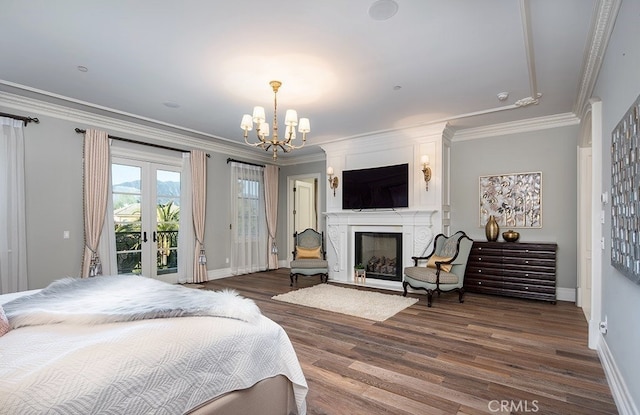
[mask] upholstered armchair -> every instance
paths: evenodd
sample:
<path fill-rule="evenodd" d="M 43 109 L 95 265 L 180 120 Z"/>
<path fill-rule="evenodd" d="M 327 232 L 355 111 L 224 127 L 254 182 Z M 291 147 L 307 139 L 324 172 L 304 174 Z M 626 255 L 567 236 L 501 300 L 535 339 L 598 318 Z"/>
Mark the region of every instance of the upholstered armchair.
<path fill-rule="evenodd" d="M 443 234 L 436 235 L 433 251 L 426 257 L 411 257 L 414 261 L 414 266 L 404 268 L 404 278 L 403 282 L 404 294 L 406 297 L 408 285 L 414 289 L 421 289 L 427 291 L 428 301 L 428 307 L 432 306 L 433 293 L 436 292 L 439 296 L 441 292 L 457 291 L 459 295 L 459 302 L 463 303 L 464 289 L 464 276 L 468 258 L 473 242 L 464 232 L 459 231 L 448 237 Z"/>
<path fill-rule="evenodd" d="M 308 228 L 303 231 L 294 233 L 294 243 L 293 260 L 290 264 L 290 277 L 291 281 L 290 286 L 293 286 L 294 280 L 297 282 L 298 275 L 311 276 L 316 275 L 320 275 L 321 282 L 328 282 L 328 265 L 324 245 L 324 235 L 310 228 Z"/>

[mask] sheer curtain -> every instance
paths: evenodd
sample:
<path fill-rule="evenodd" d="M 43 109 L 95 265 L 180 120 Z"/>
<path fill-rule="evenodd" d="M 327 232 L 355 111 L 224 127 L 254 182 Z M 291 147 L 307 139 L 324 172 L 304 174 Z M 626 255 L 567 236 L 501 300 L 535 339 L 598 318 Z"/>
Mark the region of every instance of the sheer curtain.
<path fill-rule="evenodd" d="M 23 291 L 28 289 L 27 278 L 25 203 L 24 168 L 24 144 L 23 121 L 0 117 L 1 132 L 0 137 L 0 294 Z"/>
<path fill-rule="evenodd" d="M 232 224 L 231 235 L 231 259 L 230 264 L 232 274 L 237 275 L 266 270 L 267 266 L 268 238 L 265 205 L 263 168 L 236 162 L 231 162 L 231 220 Z"/>
<path fill-rule="evenodd" d="M 276 242 L 277 218 L 278 188 L 279 169 L 278 166 L 272 165 L 267 165 L 264 171 L 265 181 L 265 197 L 266 217 L 268 233 L 268 269 L 279 269 L 278 258 L 278 250 Z"/>
<path fill-rule="evenodd" d="M 109 173 L 107 179 L 107 200 L 103 225 L 98 246 L 98 254 L 101 262 L 102 272 L 103 275 L 118 275 L 116 248 L 115 234 L 114 230 L 115 228 L 113 212 L 113 200 L 111 174 Z M 108 165 L 111 166 L 111 151 L 109 151 Z M 109 140 L 109 149 L 111 149 L 112 140 Z"/>
<path fill-rule="evenodd" d="M 182 155 L 181 189 L 180 206 L 179 231 L 178 236 L 178 283 L 194 283 L 194 248 L 195 240 L 192 215 L 186 213 L 192 211 L 192 190 L 191 167 L 191 154 L 185 151 Z"/>

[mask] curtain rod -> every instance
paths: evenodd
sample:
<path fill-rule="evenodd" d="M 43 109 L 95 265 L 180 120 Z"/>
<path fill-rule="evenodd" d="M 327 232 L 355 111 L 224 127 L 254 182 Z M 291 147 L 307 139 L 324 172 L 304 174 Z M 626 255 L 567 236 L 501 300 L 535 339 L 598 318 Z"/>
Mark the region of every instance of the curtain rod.
<path fill-rule="evenodd" d="M 235 162 L 243 164 L 255 166 L 260 167 L 265 167 L 265 165 L 261 164 L 259 164 L 243 161 L 230 158 L 227 159 L 227 164 L 231 162 Z"/>
<path fill-rule="evenodd" d="M 0 116 L 12 118 L 18 120 L 23 121 L 25 126 L 26 127 L 28 123 L 33 122 L 38 123 L 40 122 L 38 118 L 32 117 L 27 117 L 10 114 L 6 113 L 1 113 L 0 111 Z"/>
<path fill-rule="evenodd" d="M 189 152 L 189 150 L 185 150 L 171 147 L 157 144 L 143 142 L 131 139 L 124 138 L 110 135 L 108 135 L 108 138 L 131 143 L 144 145 L 167 150 L 182 152 Z M 74 128 L 76 133 L 86 133 L 86 130 L 78 128 Z M 206 156 L 210 158 L 210 154 L 207 153 Z"/>

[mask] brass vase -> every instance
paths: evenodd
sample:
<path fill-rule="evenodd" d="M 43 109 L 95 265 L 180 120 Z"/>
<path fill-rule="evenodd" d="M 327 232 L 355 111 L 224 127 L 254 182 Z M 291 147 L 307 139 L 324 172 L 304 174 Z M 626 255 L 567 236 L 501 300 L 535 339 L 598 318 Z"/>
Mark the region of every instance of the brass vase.
<path fill-rule="evenodd" d="M 498 237 L 499 233 L 499 226 L 493 215 L 491 215 L 488 220 L 485 226 L 485 232 L 487 240 L 488 241 L 496 241 Z"/>

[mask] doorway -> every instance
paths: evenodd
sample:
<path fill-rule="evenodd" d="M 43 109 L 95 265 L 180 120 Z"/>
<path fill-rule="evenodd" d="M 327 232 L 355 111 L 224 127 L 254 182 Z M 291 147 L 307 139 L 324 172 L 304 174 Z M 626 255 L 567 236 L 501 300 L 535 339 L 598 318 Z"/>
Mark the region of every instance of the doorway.
<path fill-rule="evenodd" d="M 181 178 L 181 166 L 164 164 L 147 161 L 113 157 L 111 167 L 114 227 L 116 250 L 117 273 L 141 275 L 171 283 L 178 283 L 178 241 L 180 210 Z"/>
<path fill-rule="evenodd" d="M 287 243 L 288 250 L 287 259 L 287 263 L 292 260 L 292 252 L 294 251 L 293 240 L 293 234 L 309 228 L 319 231 L 318 226 L 318 192 L 319 190 L 318 185 L 319 175 L 305 175 L 303 176 L 288 176 L 288 191 L 287 204 L 288 208 Z"/>

